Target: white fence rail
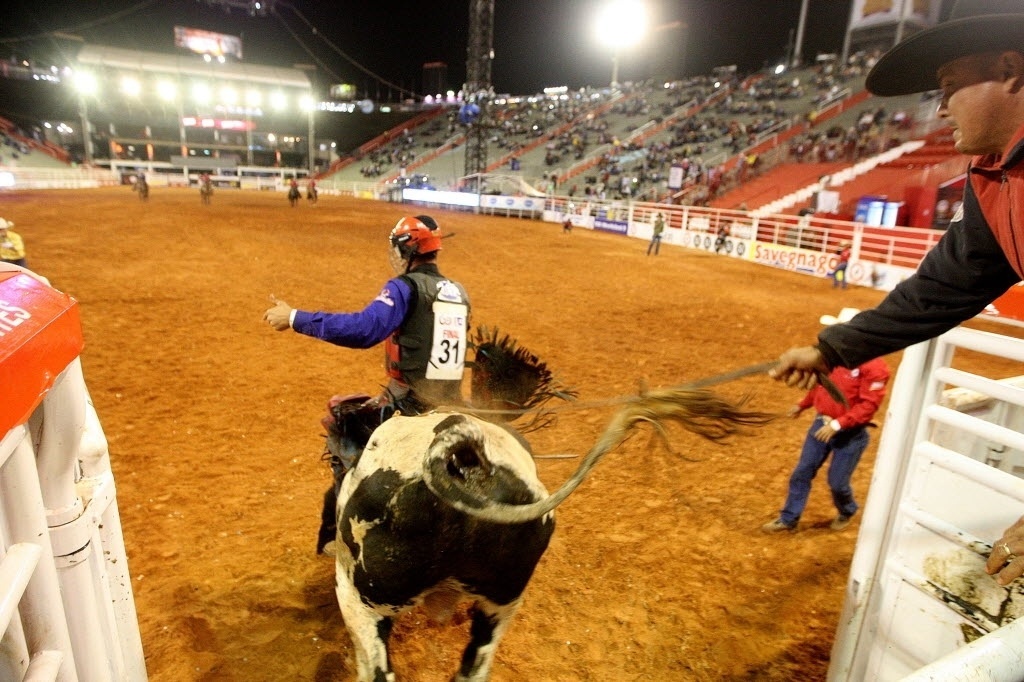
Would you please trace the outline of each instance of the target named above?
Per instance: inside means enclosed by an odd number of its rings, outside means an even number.
[[[55,345],[53,339],[43,339],[49,332],[67,337],[67,326],[54,326],[36,303],[48,289],[27,276],[4,270],[4,309],[14,312],[22,327],[33,330],[19,339],[20,326],[5,326],[0,338],[0,376],[3,380],[4,402],[0,407],[3,423],[20,419],[21,409],[31,409],[27,420],[13,425],[0,439],[0,680],[58,680],[62,682],[140,682],[147,677],[106,440],[87,391],[79,358],[75,357],[56,376],[36,371],[38,358]],[[27,338],[42,339],[40,345],[16,345]]]
[[[109,170],[100,168],[34,168],[10,166],[0,166],[0,191],[14,189],[70,189],[93,188],[120,184],[120,178]]]
[[[1024,390],[1021,379],[1000,379],[949,369],[956,352],[963,349],[1024,362],[1024,340],[960,328],[906,350],[895,380],[847,586],[846,601],[832,652],[829,682],[916,680],[1024,680],[1024,653],[1019,616],[1024,614],[1024,588],[1016,582],[1003,589],[983,570],[993,539],[1024,513],[1024,480],[1013,474],[1023,471],[1024,436],[1018,428],[1024,412]]]

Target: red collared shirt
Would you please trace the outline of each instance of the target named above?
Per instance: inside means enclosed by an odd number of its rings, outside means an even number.
[[[816,386],[807,393],[799,404],[801,410],[813,407],[821,414],[836,420],[842,429],[869,424],[885,396],[890,373],[888,366],[882,359],[873,359],[853,369],[838,367],[832,370],[829,377],[846,398],[850,408],[845,408],[833,399],[821,385]]]

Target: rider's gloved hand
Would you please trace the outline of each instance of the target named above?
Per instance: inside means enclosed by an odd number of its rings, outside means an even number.
[[[293,308],[284,302],[271,295],[271,300],[274,305],[267,310],[263,315],[263,319],[269,323],[275,330],[280,331],[290,328]]]

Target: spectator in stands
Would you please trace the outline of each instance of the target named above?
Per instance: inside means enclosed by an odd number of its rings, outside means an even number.
[[[951,20],[914,34],[885,53],[868,73],[866,88],[877,96],[898,96],[941,88],[943,96],[937,114],[954,128],[956,150],[972,156],[962,207],[937,245],[928,253],[915,274],[900,283],[877,307],[859,314],[846,323],[828,326],[818,334],[817,345],[793,348],[785,352],[769,375],[792,386],[812,388],[820,373],[828,373],[837,367],[852,367],[934,337],[971,318],[1024,277],[1024,238],[1011,216],[1024,190],[1024,92],[1024,14],[1015,0],[960,1],[953,9]],[[1004,585],[1024,574],[1024,517],[996,542],[985,569]]]
[[[656,215],[653,227],[652,237],[647,249],[646,255],[651,255],[652,248],[656,257],[660,251],[660,245],[665,226],[665,222],[663,214],[660,212]]]
[[[28,268],[26,258],[26,253],[22,237],[17,233],[10,229],[14,226],[14,223],[0,217],[0,261]]]
[[[884,360],[874,358],[852,369],[839,366],[831,371],[829,378],[842,393],[847,404],[838,403],[820,384],[812,387],[799,403],[790,409],[789,416],[795,418],[812,406],[817,413],[806,434],[798,463],[791,475],[787,499],[778,517],[762,526],[763,532],[795,531],[808,499],[813,479],[828,457],[832,457],[828,472],[828,484],[838,513],[831,524],[832,531],[845,529],[858,509],[850,482],[852,476],[869,441],[868,427],[882,402],[890,373]],[[847,321],[860,311],[853,308],[843,308],[838,316],[826,315],[820,318],[821,324],[830,325]]]

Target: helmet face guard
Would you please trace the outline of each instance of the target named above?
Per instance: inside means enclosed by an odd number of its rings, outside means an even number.
[[[389,259],[393,268],[398,275],[408,271],[414,257],[436,252],[441,249],[441,235],[436,223],[428,216],[407,216],[400,219],[391,231],[389,239],[390,246]]]
[[[388,261],[393,271],[397,275],[405,274],[408,270],[411,262],[403,258],[399,249],[397,246],[391,246],[388,251]]]

